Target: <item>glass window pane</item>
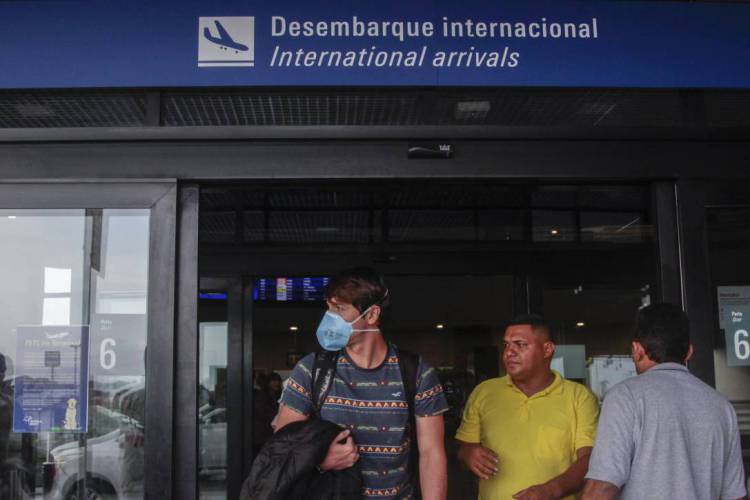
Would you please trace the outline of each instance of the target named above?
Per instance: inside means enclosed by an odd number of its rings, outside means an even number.
[[[206,291],[201,293],[199,304],[199,393],[198,411],[199,445],[198,464],[199,498],[203,500],[225,500],[227,492],[227,370],[228,362],[228,321],[227,296],[225,292]]]
[[[0,498],[81,498],[85,489],[86,498],[143,498],[143,483],[146,329],[149,241],[149,210],[75,210],[0,210],[0,271],[5,285],[0,291],[0,485]]]
[[[581,237],[582,241],[592,241],[618,243],[637,243],[645,241],[651,237],[651,225],[645,225],[642,214],[629,212],[595,212],[580,212]]]
[[[576,241],[576,217],[575,212],[569,211],[537,210],[532,210],[532,237],[534,242],[547,242]]]
[[[478,212],[479,228],[479,239],[491,241],[519,241],[524,239],[525,235],[525,231],[524,212],[520,210],[483,210]]]
[[[707,221],[709,241],[710,274],[716,299],[716,345],[714,351],[715,381],[716,389],[730,400],[737,413],[746,472],[750,485],[750,337],[747,333],[747,324],[750,320],[750,266],[747,259],[748,247],[750,243],[750,207],[724,207],[707,210]]]
[[[388,212],[389,240],[394,242],[415,241],[476,240],[476,225],[474,213],[468,210],[392,210]]]
[[[585,284],[573,285],[563,288],[551,287],[543,290],[543,300],[545,316],[550,321],[556,346],[552,367],[563,376],[586,384],[602,400],[606,391],[616,383],[635,374],[635,367],[630,356],[634,315],[639,308],[651,302],[650,285],[636,286],[616,283],[591,285]]]

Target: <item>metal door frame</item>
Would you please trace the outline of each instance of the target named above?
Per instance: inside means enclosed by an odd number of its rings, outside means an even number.
[[[247,353],[251,353],[252,336],[246,331],[248,322],[245,316],[245,291],[241,277],[200,277],[200,290],[222,291],[227,293],[228,350],[227,361],[227,498],[238,498],[241,485],[249,469],[249,451],[253,447],[246,445],[252,438],[252,433],[246,424],[252,418],[252,369],[247,369]],[[198,491],[197,476],[198,465],[196,461],[194,469],[194,487],[178,498],[190,499],[197,498]],[[197,432],[197,392],[195,402],[185,413],[192,415],[192,427]],[[184,447],[185,453],[197,458],[198,444],[197,439],[192,449],[186,443]],[[186,370],[183,378],[193,377],[195,382],[194,387],[198,386],[198,364],[189,374]],[[197,362],[198,350],[197,335],[193,354]]]
[[[146,360],[146,400],[144,430],[145,436],[144,479],[144,496],[148,499],[172,498],[173,462],[173,396],[175,313],[175,256],[177,189],[175,181],[119,182],[102,182],[87,180],[74,180],[65,182],[0,182],[0,209],[83,209],[90,208],[113,209],[150,209],[148,296],[148,319],[147,342],[149,353]]]

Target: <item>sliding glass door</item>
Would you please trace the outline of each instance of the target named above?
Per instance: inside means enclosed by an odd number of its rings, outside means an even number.
[[[171,445],[170,375],[162,378],[172,362],[165,347],[173,342],[173,313],[173,280],[162,281],[174,273],[174,232],[162,230],[174,226],[174,186],[167,184],[132,185],[0,184],[0,366],[0,498],[82,499],[101,498],[125,499],[168,495],[170,486],[153,479],[171,475],[171,461],[155,463],[153,450]],[[146,398],[154,388],[161,389],[162,398]],[[154,373],[154,365],[161,365],[161,374]]]

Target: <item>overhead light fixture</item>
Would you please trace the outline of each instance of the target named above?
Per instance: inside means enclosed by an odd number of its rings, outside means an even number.
[[[581,328],[585,326],[585,323],[583,321],[579,321],[577,322],[576,323],[576,327]]]
[[[491,105],[490,101],[484,100],[479,101],[460,101],[455,104],[454,113],[454,117],[458,120],[485,120],[491,109]]]
[[[57,117],[58,115],[54,110],[44,105],[37,103],[21,103],[13,106],[18,114],[26,118],[46,118]]]
[[[445,325],[441,323],[440,323],[436,325],[436,329],[437,329],[441,330],[445,328]]]
[[[289,327],[289,330],[295,332],[299,330],[298,326],[294,326],[294,325]]]
[[[553,235],[558,235],[559,233],[560,232],[556,229],[553,229],[549,232]]]
[[[7,218],[12,220],[17,218],[18,217],[14,215],[10,215],[8,216],[7,217]]]

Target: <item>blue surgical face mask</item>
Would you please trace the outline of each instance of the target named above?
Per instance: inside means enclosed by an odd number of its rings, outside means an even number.
[[[381,331],[377,328],[367,329],[354,329],[352,325],[366,314],[374,306],[371,306],[351,322],[347,322],[344,318],[337,314],[330,311],[326,311],[317,329],[316,334],[318,341],[322,348],[328,351],[338,351],[344,348],[348,343],[351,337],[354,332],[358,332]]]

